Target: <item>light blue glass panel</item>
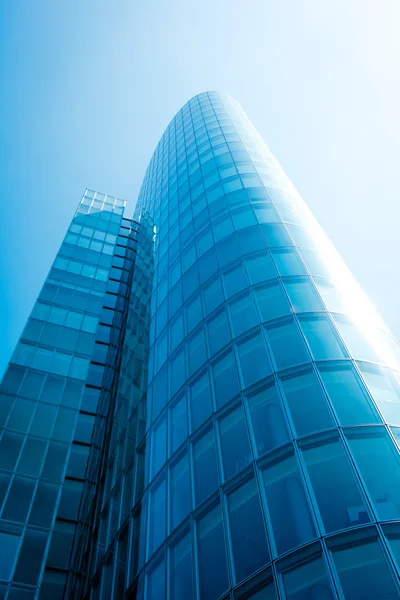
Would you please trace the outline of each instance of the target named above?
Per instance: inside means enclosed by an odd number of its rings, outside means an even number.
[[[233,333],[235,337],[250,329],[259,323],[259,317],[251,294],[247,293],[246,295],[242,296],[229,304],[229,309],[230,317]]]
[[[266,333],[271,352],[278,370],[311,361],[305,345],[298,328],[295,322],[291,320],[266,329]]]
[[[271,256],[267,251],[259,254],[247,257],[245,260],[245,264],[251,285],[277,277],[277,273],[271,258]]]
[[[303,455],[312,487],[325,529],[328,533],[370,522],[369,514],[360,492],[355,475],[339,438],[334,438],[326,441],[316,442],[312,445],[303,448]]]
[[[271,283],[265,286],[254,288],[254,294],[260,317],[263,322],[282,316],[290,314],[291,310],[286,296],[280,283],[278,282]]]
[[[268,386],[248,396],[247,400],[249,408],[253,433],[256,447],[256,452],[260,455],[289,440],[289,434],[287,422],[281,400],[278,392],[274,384],[269,384]]]
[[[280,454],[270,460],[262,469],[267,503],[272,525],[276,547],[278,554],[283,553],[310,540],[315,537],[315,530],[310,511],[309,503],[304,488],[304,484],[295,455],[286,453],[282,455]]]
[[[346,353],[337,333],[328,317],[324,316],[317,316],[319,317],[300,318],[300,325],[310,347],[314,360],[338,359],[346,357]]]
[[[209,321],[207,328],[210,353],[211,357],[226,345],[231,341],[231,335],[226,310],[223,309]]]
[[[400,390],[398,382],[391,374],[389,370],[376,365],[359,362],[358,366],[372,396],[376,404],[380,410],[386,422],[395,425],[400,425]]]
[[[233,352],[230,351],[221,357],[214,363],[212,373],[213,371],[214,390],[216,403],[218,408],[222,406],[236,395],[239,391],[238,372]]]
[[[306,435],[312,432],[329,428],[335,426],[327,401],[317,377],[313,371],[305,371],[292,374],[292,375],[286,378],[282,379],[282,385],[295,429],[298,436]]]
[[[348,437],[349,445],[374,506],[379,520],[400,519],[400,456],[396,447],[386,431],[380,427],[372,429],[360,430],[359,434],[349,432]]]
[[[359,328],[349,320],[344,317],[337,316],[335,319],[335,323],[343,339],[353,358],[361,360],[372,361],[378,361],[378,358],[371,344],[367,338]]]
[[[344,363],[332,363],[320,368],[320,374],[328,395],[341,425],[350,425],[374,423],[379,422],[379,417],[373,405],[365,388],[352,365]]]
[[[257,334],[239,343],[237,346],[243,382],[245,387],[249,386],[272,373],[272,369],[265,342],[264,338],[261,332],[258,332]]]
[[[323,306],[320,299],[309,278],[284,278],[284,285],[294,311],[297,312],[310,312],[323,310]]]
[[[296,250],[291,248],[287,248],[285,249],[274,249],[271,251],[274,262],[278,272],[280,276],[287,276],[302,275],[306,272],[302,263]]]

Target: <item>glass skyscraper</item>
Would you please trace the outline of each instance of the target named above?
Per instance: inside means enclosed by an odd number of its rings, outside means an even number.
[[[160,140],[146,173],[133,220],[123,217],[125,202],[87,189],[21,337],[0,387],[0,600],[44,600],[219,600],[371,600],[400,598],[400,348],[237,102],[225,95],[210,91],[194,97],[179,111]]]

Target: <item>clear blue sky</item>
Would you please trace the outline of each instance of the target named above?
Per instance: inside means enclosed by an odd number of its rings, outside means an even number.
[[[237,98],[393,331],[400,336],[398,266],[399,242],[400,74],[398,63],[400,52],[400,6],[398,0],[137,0],[0,0],[0,151],[1,227],[0,236],[0,373],[7,362],[62,239],[85,186],[126,198],[132,211],[144,172],[158,139],[176,111],[194,94],[209,89],[219,89]]]

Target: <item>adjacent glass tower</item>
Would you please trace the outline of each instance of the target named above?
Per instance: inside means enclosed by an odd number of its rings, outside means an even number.
[[[329,600],[338,598],[356,600],[400,598],[400,516],[400,348],[237,103],[226,95],[209,91],[190,100],[173,119],[159,143],[147,170],[133,221],[122,218],[123,202],[87,190],[25,329],[1,386],[0,497],[0,599],[160,600]]]

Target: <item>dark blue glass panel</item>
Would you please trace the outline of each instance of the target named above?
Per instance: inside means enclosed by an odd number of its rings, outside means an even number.
[[[219,424],[222,457],[225,479],[230,478],[247,465],[252,459],[244,413],[242,405],[239,406],[220,419]]]
[[[235,570],[236,581],[239,582],[253,573],[267,563],[270,559],[264,523],[261,509],[257,485],[254,479],[251,479],[228,495],[228,506],[230,529]]]
[[[190,512],[189,464],[188,455],[186,453],[170,466],[170,479],[169,483],[170,489],[170,526],[172,531]]]
[[[208,418],[212,411],[211,396],[209,377],[208,371],[206,371],[194,381],[190,387],[190,405],[191,427],[192,431],[196,429]]]
[[[213,428],[203,433],[193,444],[194,480],[195,504],[198,505],[216,489],[219,483],[214,433]]]
[[[170,596],[171,600],[186,600],[193,597],[192,553],[192,550],[190,534],[188,534],[172,546],[170,551],[171,557],[171,571],[170,575],[171,579],[171,585]]]
[[[216,506],[207,514],[200,519],[197,524],[198,538],[199,583],[201,597],[208,600],[219,598],[229,585],[227,562],[224,538],[221,510],[220,506]]]
[[[294,567],[283,573],[283,582],[287,600],[333,600],[337,597],[332,590],[331,585],[326,566],[322,557],[320,557]]]

